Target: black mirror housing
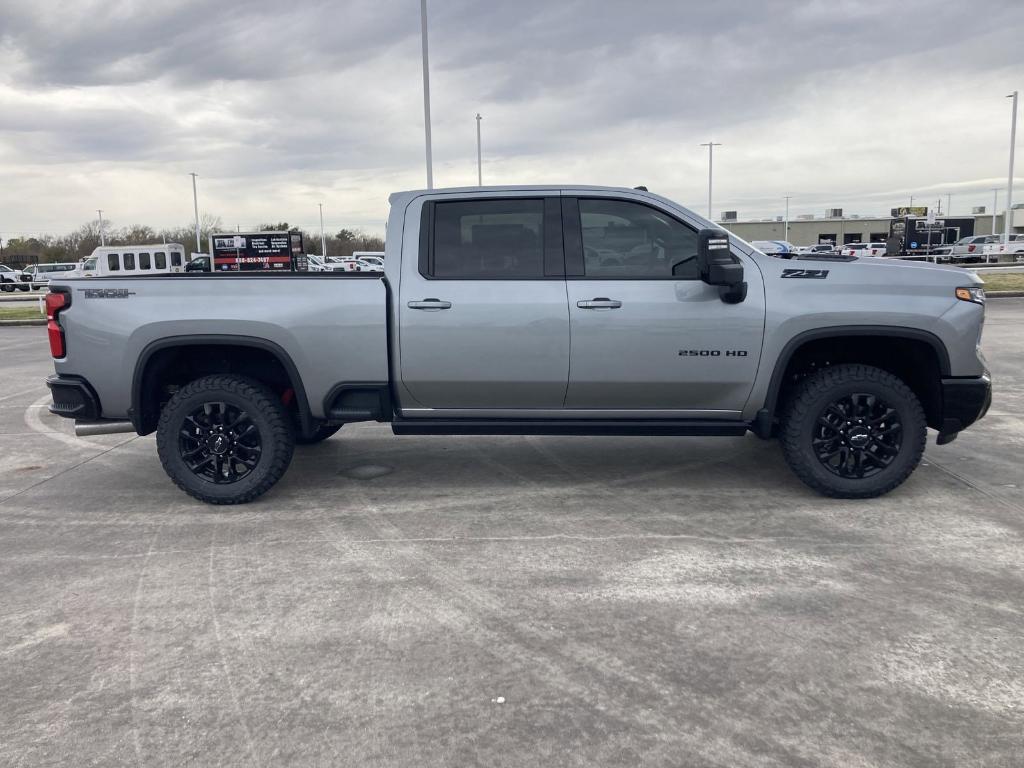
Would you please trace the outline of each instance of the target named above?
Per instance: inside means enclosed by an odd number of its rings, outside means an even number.
[[[698,252],[697,259],[701,281],[720,288],[720,297],[727,303],[739,303],[745,299],[747,286],[744,280],[744,267],[731,253],[728,233],[717,229],[702,229],[698,234]]]

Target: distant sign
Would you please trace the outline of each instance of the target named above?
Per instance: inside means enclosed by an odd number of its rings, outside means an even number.
[[[891,209],[891,216],[895,218],[900,218],[910,216],[926,216],[928,213],[928,208],[925,206],[907,206],[905,207],[897,207]]]
[[[231,272],[246,271],[291,271],[292,269],[305,270],[305,259],[302,253],[301,234],[285,232],[262,232],[260,233],[236,233],[214,234],[210,236],[210,251],[213,257],[213,271]],[[293,263],[293,256],[300,257],[301,263]]]

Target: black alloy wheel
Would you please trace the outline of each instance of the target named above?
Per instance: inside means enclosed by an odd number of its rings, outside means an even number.
[[[897,411],[889,406],[882,398],[870,393],[859,392],[844,396],[830,403],[818,417],[812,442],[817,459],[831,472],[841,477],[861,479],[874,476],[891,465],[899,454],[902,442],[902,422]]]
[[[185,417],[185,423],[179,433],[178,449],[182,460],[191,472],[202,479],[215,483],[233,483],[243,478],[256,468],[262,453],[262,442],[259,430],[246,411],[234,405],[223,402],[207,402]]]

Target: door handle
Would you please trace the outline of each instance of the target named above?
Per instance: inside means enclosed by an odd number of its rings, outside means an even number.
[[[427,298],[420,301],[410,301],[406,304],[410,309],[427,310],[437,310],[448,309],[452,307],[451,301],[445,301],[434,298]]]
[[[582,300],[577,302],[577,307],[583,309],[616,309],[622,307],[622,302],[618,300],[614,300],[603,297],[598,297],[590,300]]]

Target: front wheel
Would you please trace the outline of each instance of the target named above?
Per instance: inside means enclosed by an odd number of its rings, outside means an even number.
[[[196,380],[181,388],[171,399],[162,412],[157,431],[158,452],[165,471],[178,487],[195,498],[210,504],[238,504],[253,500],[269,490],[284,474],[292,458],[294,441],[288,412],[278,396],[262,383],[246,377],[231,375],[211,375]]]
[[[4,281],[0,285],[0,289],[4,292],[13,292],[15,288],[14,284]]]
[[[867,498],[879,496],[899,486],[919,464],[926,443],[926,419],[919,400],[903,381],[888,372],[867,365],[843,364],[822,370],[810,376],[800,384],[788,407],[780,436],[785,457],[792,470],[808,486],[827,496],[842,498]]]

